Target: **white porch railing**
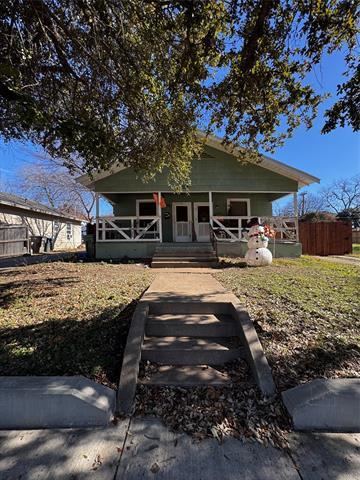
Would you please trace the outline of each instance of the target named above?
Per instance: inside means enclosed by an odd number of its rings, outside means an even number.
[[[257,218],[259,223],[268,225],[274,229],[277,234],[276,238],[279,238],[283,240],[298,241],[298,222],[296,217],[264,217],[244,216],[240,217],[230,216],[214,216],[211,218],[213,234],[216,240],[234,242],[246,239],[249,229],[247,225],[250,219]]]
[[[298,217],[287,217],[276,216],[272,217],[261,217],[261,223],[269,225],[274,229],[277,234],[276,238],[279,238],[283,240],[295,241],[299,241],[298,230]]]
[[[160,240],[159,216],[154,217],[150,216],[143,216],[139,217],[133,216],[109,216],[105,217],[99,217],[96,221],[96,242],[130,242],[152,241],[159,242]]]
[[[235,241],[239,241],[243,238],[245,238],[248,230],[247,225],[251,218],[259,218],[255,217],[244,216],[240,217],[234,216],[214,216],[211,218],[212,222],[212,226],[214,234],[216,240]]]

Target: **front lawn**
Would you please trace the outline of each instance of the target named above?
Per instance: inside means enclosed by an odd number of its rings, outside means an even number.
[[[136,301],[151,282],[152,272],[133,265],[115,265],[99,263],[71,263],[57,262],[9,269],[0,271],[0,375],[83,375],[114,388],[119,378],[123,350],[131,317]]]
[[[360,257],[360,244],[353,244],[352,247],[352,253],[349,255],[353,256]]]
[[[351,377],[360,376],[360,268],[355,266],[331,262],[304,256],[300,260],[278,259],[269,267],[257,268],[236,268],[236,261],[229,264],[234,266],[217,273],[216,278],[226,287],[233,291],[246,305],[254,322],[277,383],[281,390],[316,377]]]

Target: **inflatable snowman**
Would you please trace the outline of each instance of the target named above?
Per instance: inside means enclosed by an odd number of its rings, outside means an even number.
[[[248,235],[248,251],[246,252],[245,259],[249,266],[264,266],[272,264],[272,256],[271,251],[267,249],[268,243],[268,238],[264,232],[264,227],[259,225],[255,225],[250,228]]]

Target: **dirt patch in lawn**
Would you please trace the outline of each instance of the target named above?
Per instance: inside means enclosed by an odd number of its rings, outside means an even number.
[[[82,375],[114,388],[118,380],[121,367],[122,355],[132,314],[138,299],[151,282],[153,276],[150,271],[131,265],[111,265],[103,263],[74,263],[56,262],[2,270],[0,275],[0,375]]]
[[[250,313],[270,364],[278,387],[283,390],[317,377],[335,378],[360,376],[360,267],[324,261],[305,256],[300,259],[277,259],[270,267],[256,268],[236,268],[236,261],[229,261],[232,267],[215,274],[216,278],[244,302]]]

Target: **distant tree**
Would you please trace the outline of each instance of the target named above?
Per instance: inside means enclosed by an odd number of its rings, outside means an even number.
[[[333,222],[337,221],[337,217],[332,213],[328,212],[310,212],[306,213],[300,217],[300,220],[307,222],[321,222],[319,221]]]
[[[339,180],[326,187],[321,193],[322,198],[326,207],[337,214],[341,212],[353,209],[360,210],[360,175],[356,175],[350,178]]]
[[[76,182],[74,176],[70,174],[66,168],[51,161],[45,159],[41,162],[37,162],[30,164],[23,168],[18,172],[18,180],[16,183],[16,188],[17,192],[28,198],[35,200],[57,209],[64,213],[81,216],[87,221],[91,222],[93,218],[93,209],[95,201],[95,194]]]
[[[360,208],[351,208],[340,211],[337,215],[337,219],[338,218],[342,220],[351,220],[352,222],[353,228],[360,228]]]
[[[298,213],[299,217],[300,217],[309,213],[314,213],[321,212],[324,208],[324,202],[322,198],[318,195],[310,192],[305,191],[298,194]],[[276,206],[275,211],[276,215],[283,216],[294,216],[294,205],[292,200],[281,206]]]

